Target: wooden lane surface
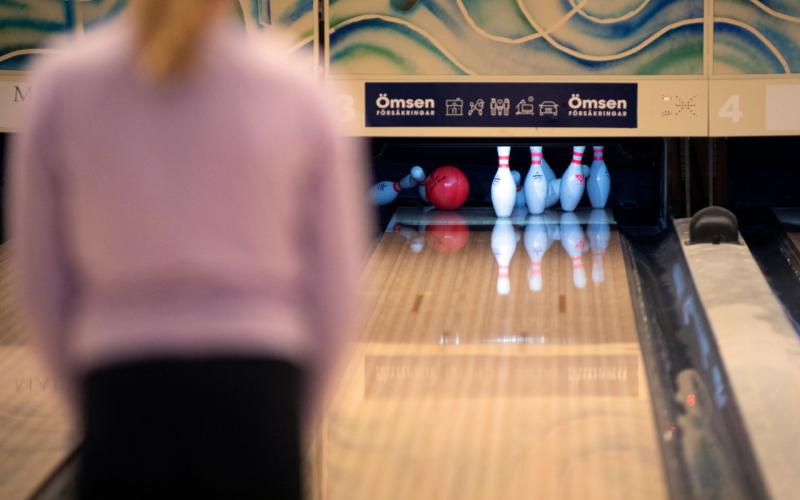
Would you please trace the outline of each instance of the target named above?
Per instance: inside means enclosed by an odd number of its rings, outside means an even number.
[[[793,242],[795,246],[799,251],[800,249],[800,232],[795,231],[793,232],[787,232],[787,234]]]
[[[53,383],[46,373],[32,349],[25,342],[24,333],[20,331],[9,298],[8,267],[4,249],[0,248],[0,339],[0,500],[27,499],[74,448],[70,425]]]
[[[363,499],[659,499],[667,496],[658,441],[631,306],[620,244],[615,232],[603,257],[605,280],[597,285],[591,281],[591,253],[584,254],[588,281],[586,289],[578,290],[572,280],[572,261],[556,240],[543,259],[544,288],[537,294],[527,288],[529,259],[520,240],[510,267],[512,290],[508,297],[496,294],[497,267],[490,245],[491,232],[473,232],[467,245],[456,254],[445,255],[427,248],[417,255],[409,250],[406,239],[395,233],[386,233],[372,256],[364,289],[371,307],[364,332],[351,357],[322,424],[310,457],[313,498],[326,500]]]

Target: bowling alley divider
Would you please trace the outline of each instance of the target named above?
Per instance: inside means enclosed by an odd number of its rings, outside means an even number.
[[[800,448],[800,433],[796,432],[800,415],[800,345],[794,328],[740,234],[738,243],[718,244],[690,244],[691,219],[676,219],[672,222],[681,242],[682,250],[710,325],[751,446],[771,499],[795,499],[800,488],[800,477],[797,473],[797,453]]]

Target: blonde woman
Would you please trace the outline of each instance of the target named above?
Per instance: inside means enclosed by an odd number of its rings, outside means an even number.
[[[24,129],[13,144],[11,210],[13,265],[19,276],[18,296],[26,327],[52,367],[85,432],[79,480],[80,498],[299,498],[299,423],[312,415],[354,308],[354,289],[365,240],[362,168],[351,146],[339,139],[316,82],[266,43],[250,44],[225,16],[232,6],[224,0],[131,0],[127,15],[55,56],[42,59],[31,73],[35,99]]]

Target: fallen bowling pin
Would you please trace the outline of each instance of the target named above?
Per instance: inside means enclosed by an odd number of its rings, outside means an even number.
[[[561,179],[554,179],[548,183],[548,195],[546,204],[546,208],[550,208],[559,203],[560,197],[560,189]]]
[[[425,177],[423,168],[416,166],[412,168],[410,173],[397,182],[383,181],[376,184],[370,189],[370,197],[374,204],[381,206],[390,204],[395,201],[402,190],[408,189],[416,186]]]
[[[516,170],[512,170],[511,173],[516,185],[516,192],[515,209],[526,205],[526,201],[525,194],[523,190],[523,186],[521,182],[521,176],[520,172]]]

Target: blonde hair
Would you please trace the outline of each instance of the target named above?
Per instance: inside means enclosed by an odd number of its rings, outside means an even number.
[[[137,69],[143,77],[154,82],[161,83],[184,76],[192,70],[198,58],[199,44],[214,22],[220,7],[221,0],[130,0],[130,7],[133,18],[136,38],[135,43]]]

